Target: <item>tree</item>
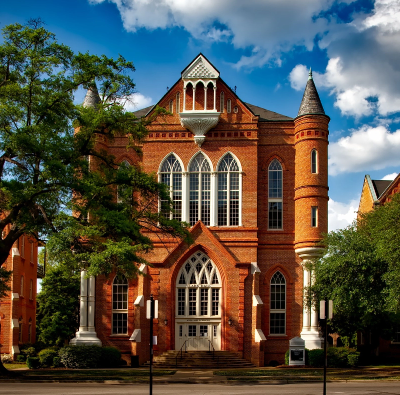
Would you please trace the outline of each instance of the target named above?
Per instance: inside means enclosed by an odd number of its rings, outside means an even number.
[[[74,335],[79,325],[78,319],[79,315],[79,303],[80,275],[59,267],[56,267],[49,270],[42,282],[42,287],[40,292],[37,297],[38,304],[37,315],[37,328],[38,334],[37,339],[49,346],[61,346]]]
[[[399,314],[400,288],[398,280],[399,276],[399,256],[398,247],[400,239],[399,225],[400,217],[400,196],[396,196],[393,200],[369,213],[362,214],[357,222],[348,228],[329,233],[323,242],[326,247],[324,256],[312,265],[315,275],[315,282],[311,289],[310,297],[315,301],[326,299],[331,299],[334,303],[334,317],[331,323],[333,330],[337,331],[343,336],[352,336],[355,331],[368,331],[378,336],[389,338],[392,334],[393,328],[398,322]]]
[[[46,30],[40,20],[31,20],[25,27],[17,23],[3,28],[3,43],[0,47],[0,230],[6,236],[0,240],[0,265],[6,260],[13,245],[22,234],[49,239],[48,247],[61,263],[72,262],[75,267],[87,267],[89,274],[108,273],[121,270],[127,277],[137,274],[137,263],[145,263],[144,254],[153,247],[151,241],[141,230],[148,229],[153,232],[166,232],[172,236],[185,237],[187,233],[185,224],[170,219],[157,211],[159,199],[170,201],[164,185],[158,183],[155,175],[143,173],[140,166],[140,146],[147,134],[146,125],[153,120],[137,120],[133,114],[126,112],[121,104],[134,92],[134,84],[130,76],[134,69],[133,64],[120,56],[115,60],[107,57],[80,53],[74,54],[69,47],[58,43],[54,35]],[[128,168],[117,164],[114,158],[101,150],[96,143],[100,138],[107,142],[118,136],[128,138],[127,150],[135,150],[138,154],[138,163]],[[74,104],[74,94],[84,87],[99,95],[95,106],[87,107]],[[118,187],[123,192],[120,199],[115,199]],[[161,116],[165,110],[157,109],[154,117]]]

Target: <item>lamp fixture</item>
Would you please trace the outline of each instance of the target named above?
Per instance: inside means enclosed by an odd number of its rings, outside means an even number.
[[[233,325],[233,321],[232,318],[229,318],[228,321],[229,326],[232,326]]]
[[[168,324],[168,319],[164,319],[164,325],[167,326]]]

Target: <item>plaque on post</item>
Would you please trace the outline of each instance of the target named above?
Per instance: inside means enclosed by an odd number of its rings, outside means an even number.
[[[304,366],[305,364],[305,341],[299,337],[295,337],[289,341],[289,365],[292,366]]]

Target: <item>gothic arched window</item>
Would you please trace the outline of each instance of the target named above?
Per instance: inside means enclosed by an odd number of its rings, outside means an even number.
[[[283,183],[282,176],[282,167],[280,162],[276,159],[274,159],[269,166],[268,175],[268,228],[272,230],[277,229],[283,229],[282,218],[282,199],[283,195],[282,188]]]
[[[220,95],[220,112],[223,113],[224,111],[224,102],[225,98],[224,96],[224,92],[221,92]]]
[[[170,194],[170,198],[173,203],[173,213],[169,213],[165,208],[168,203],[169,202],[161,200],[161,209],[167,217],[168,215],[170,219],[181,220],[182,214],[182,167],[180,163],[175,154],[170,154],[163,162],[160,169],[160,182],[163,183],[169,187]]]
[[[125,276],[118,274],[114,279],[113,283],[112,298],[112,334],[127,334],[128,332],[127,322],[128,312],[128,282]]]
[[[311,152],[311,173],[315,174],[318,173],[318,154],[316,149],[313,149]]]
[[[238,226],[240,223],[240,176],[239,165],[233,156],[229,153],[223,157],[217,168],[218,174],[218,226]]]
[[[270,334],[286,334],[286,282],[285,278],[281,272],[277,271],[271,278],[270,287]]]
[[[189,172],[190,176],[189,181],[189,219],[190,225],[194,225],[200,219],[205,225],[210,226],[211,187],[211,170],[210,163],[202,152],[198,152],[191,161],[189,168]]]

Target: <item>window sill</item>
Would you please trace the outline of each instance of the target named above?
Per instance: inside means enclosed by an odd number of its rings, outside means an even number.
[[[128,340],[130,336],[127,334],[113,334],[109,335],[109,337],[118,338],[128,338]]]

